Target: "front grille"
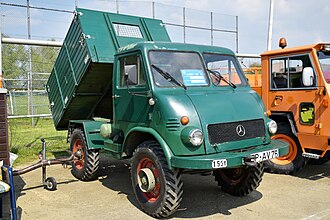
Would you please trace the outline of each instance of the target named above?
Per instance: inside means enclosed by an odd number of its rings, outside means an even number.
[[[220,144],[225,142],[236,141],[244,140],[259,137],[264,137],[265,135],[265,127],[263,119],[258,119],[256,120],[252,120],[236,122],[227,123],[213,124],[209,124],[207,127],[209,139],[209,141],[211,145]]]

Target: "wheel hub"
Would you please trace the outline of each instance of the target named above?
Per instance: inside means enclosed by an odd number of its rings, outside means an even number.
[[[155,177],[151,169],[147,168],[144,168],[140,170],[138,174],[138,184],[141,191],[147,193],[147,192],[151,192],[155,187]]]

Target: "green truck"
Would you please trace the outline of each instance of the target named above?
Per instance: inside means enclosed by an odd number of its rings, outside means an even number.
[[[262,102],[258,95],[251,89],[233,52],[227,48],[177,43],[172,43],[161,20],[95,11],[78,8],[46,86],[55,127],[59,130],[68,130],[68,141],[75,158],[72,164],[72,172],[75,177],[84,181],[94,180],[97,176],[100,152],[118,159],[131,159],[131,181],[136,198],[143,211],[156,218],[167,217],[176,211],[182,199],[183,192],[182,173],[212,173],[223,191],[236,196],[243,196],[258,188],[264,171],[262,161],[288,154],[288,145],[278,140],[271,140],[270,136],[276,132],[277,126],[275,122],[269,119]]]

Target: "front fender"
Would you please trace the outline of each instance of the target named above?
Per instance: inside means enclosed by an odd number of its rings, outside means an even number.
[[[160,136],[158,132],[151,128],[141,127],[135,127],[130,130],[129,131],[124,141],[124,145],[126,144],[127,138],[128,137],[129,137],[131,133],[136,132],[140,132],[147,133],[153,136],[158,142],[162,148],[168,165],[170,169],[172,169],[171,160],[172,157],[174,156],[170,148],[164,139]]]

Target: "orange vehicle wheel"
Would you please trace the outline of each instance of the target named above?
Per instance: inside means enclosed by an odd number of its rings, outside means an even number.
[[[302,150],[301,146],[297,137],[292,133],[290,125],[287,123],[280,123],[282,122],[278,123],[278,131],[276,135],[272,136],[272,139],[274,139],[286,142],[289,144],[289,153],[281,157],[269,160],[264,162],[267,171],[275,173],[286,174],[290,174],[299,170],[306,164],[307,160],[302,155]]]
[[[290,163],[292,163],[297,156],[298,151],[298,147],[296,143],[291,137],[284,134],[277,134],[272,137],[272,139],[280,140],[288,143],[289,145],[289,150],[288,154],[284,155],[284,156],[273,159],[272,158],[272,162],[278,165],[286,165]]]
[[[88,150],[87,145],[87,144],[84,132],[81,129],[77,128],[71,133],[70,149],[74,155],[74,159],[72,163],[72,171],[71,171],[73,176],[80,180],[85,181],[93,180],[96,176],[99,166],[99,152],[96,150]]]

